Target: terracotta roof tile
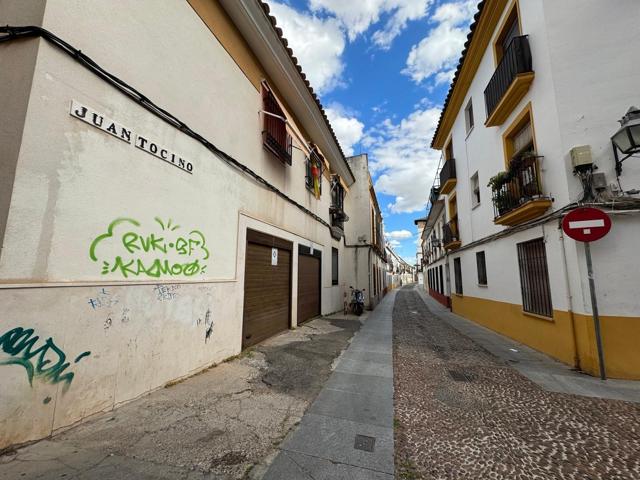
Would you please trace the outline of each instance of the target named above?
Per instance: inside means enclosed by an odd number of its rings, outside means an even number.
[[[440,118],[433,137],[431,141],[431,147],[433,148],[435,139],[438,135],[442,120],[453,92],[455,88],[458,77],[465,60],[468,48],[473,38],[474,32],[483,9],[487,1],[488,0],[481,0],[477,5],[478,10],[474,16],[474,20],[470,26],[470,30],[467,36],[467,41],[466,41],[452,81],[444,103]]]
[[[330,123],[320,100],[314,91],[306,75],[302,70],[302,66],[298,63],[298,59],[294,55],[293,50],[288,45],[288,40],[283,35],[282,29],[277,26],[276,18],[270,14],[270,9],[267,3],[260,0],[256,0],[261,4],[262,8],[269,19],[282,44],[288,53],[293,63],[299,72],[301,77],[315,101],[340,152],[350,173],[353,175],[350,167],[346,161],[346,158],[335,133]]]

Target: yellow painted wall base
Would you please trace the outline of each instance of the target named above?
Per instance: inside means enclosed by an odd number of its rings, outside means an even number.
[[[523,313],[521,305],[502,302],[474,297],[453,295],[451,300],[453,312],[544,353],[571,366],[575,366],[577,360],[582,371],[595,376],[600,375],[592,316],[573,313],[573,320],[575,324],[575,344],[573,338],[571,313],[554,309],[553,319],[533,316]],[[640,337],[640,317],[625,317],[603,316],[601,320],[601,326],[607,376],[611,378],[630,379],[640,379],[640,349],[637,344]]]

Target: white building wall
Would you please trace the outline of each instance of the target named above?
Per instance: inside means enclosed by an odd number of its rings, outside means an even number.
[[[45,41],[33,39],[1,45],[0,63],[16,62],[27,86],[34,68],[26,113],[18,106],[0,111],[2,125],[25,122],[20,148],[2,155],[2,165],[15,163],[16,170],[10,206],[0,203],[7,220],[0,260],[0,335],[5,335],[1,359],[7,358],[10,343],[22,335],[36,340],[34,350],[49,340],[60,350],[48,348],[49,369],[58,361],[70,363],[64,373],[74,372],[67,389],[64,381],[47,378],[45,368],[37,368],[31,386],[25,368],[19,365],[0,366],[3,388],[0,394],[0,447],[39,438],[96,412],[105,410],[241,352],[245,232],[249,226],[294,242],[292,290],[295,299],[298,243],[322,249],[322,314],[342,310],[346,279],[343,272],[338,286],[331,285],[331,247],[338,247],[342,273],[350,261],[342,241],[331,239],[328,228],[228,166],[200,144],[158,119]],[[199,133],[329,222],[329,182],[323,178],[323,195],[319,201],[305,188],[304,154],[294,148],[293,166],[284,166],[262,149],[261,95],[186,2],[166,2],[160,10],[152,0],[129,2],[126,8],[114,8],[112,2],[48,0],[45,7],[43,26],[78,48],[182,120]],[[106,260],[112,266],[118,255],[151,264],[156,257],[180,264],[186,258],[171,246],[167,254],[127,251],[121,239],[125,228],[137,234],[162,236],[173,244],[180,237],[199,242],[188,257],[207,267],[194,276],[164,275],[158,277],[102,271]],[[194,165],[192,176],[69,115],[72,99],[93,108],[121,124],[174,151]],[[0,0],[4,23],[28,24],[15,2]],[[2,83],[0,105],[9,105],[13,86]],[[116,225],[109,237],[109,224],[119,218],[131,219]],[[99,237],[94,261],[90,256],[91,246]],[[297,308],[294,300],[292,307],[293,326]],[[11,76],[2,68],[2,79]]]
[[[457,169],[456,193],[460,235],[464,245],[501,231],[504,227],[494,224],[490,189],[486,186],[489,178],[505,168],[502,135],[520,112],[531,102],[536,144],[541,160],[541,179],[543,191],[554,201],[550,212],[582,198],[582,185],[573,175],[569,151],[573,146],[591,144],[595,162],[610,184],[615,181],[610,137],[618,127],[617,121],[632,104],[640,104],[637,86],[640,80],[640,68],[631,60],[640,42],[640,34],[635,24],[640,16],[640,4],[631,0],[621,0],[613,8],[605,2],[596,1],[540,2],[519,0],[522,33],[529,35],[535,78],[530,89],[502,126],[488,128],[483,125],[486,118],[483,92],[496,69],[491,44],[485,53],[452,129],[453,150]],[[638,220],[622,220],[616,215],[611,236],[594,245],[594,262],[597,257],[600,264],[598,276],[612,281],[599,282],[603,313],[611,315],[639,315],[640,306],[634,302],[629,303],[637,278],[632,272],[638,272],[632,239],[640,233]],[[476,275],[475,250],[486,249],[488,276],[491,284],[491,269],[517,270],[517,263],[507,263],[517,242],[532,234],[519,234],[508,239],[459,253],[463,258],[463,271]],[[582,246],[568,238],[566,248],[571,289],[577,313],[591,313]],[[495,277],[496,288],[478,287],[476,281],[465,281],[465,294],[512,303],[521,303],[520,280],[507,274]],[[563,276],[561,247],[554,233],[547,245],[554,309],[568,309]],[[630,159],[624,166],[621,181],[625,189],[640,188],[640,162]],[[481,204],[472,209],[470,178],[478,171],[481,194]],[[475,126],[468,135],[465,126],[464,107],[473,98]],[[629,267],[622,276],[615,276],[625,264]],[[549,224],[546,230],[557,230],[556,224]]]

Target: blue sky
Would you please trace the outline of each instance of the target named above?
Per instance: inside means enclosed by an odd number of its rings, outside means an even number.
[[[314,88],[318,92],[345,154],[368,153],[371,170],[383,215],[387,239],[398,254],[410,261],[414,262],[417,239],[414,219],[424,215],[428,195],[440,154],[430,150],[429,146],[449,84],[461,53],[471,19],[477,10],[477,0],[267,0],[273,14]]]

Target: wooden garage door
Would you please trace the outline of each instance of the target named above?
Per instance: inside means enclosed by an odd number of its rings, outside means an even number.
[[[300,324],[310,319],[320,315],[321,260],[320,255],[320,251],[314,251],[314,256],[311,255],[308,247],[299,246],[298,269],[298,287],[297,310],[297,323]]]
[[[243,329],[243,348],[256,344],[290,327],[291,283],[291,242],[250,230],[248,230],[245,270]],[[272,265],[272,255],[274,247],[277,251],[277,265]]]

